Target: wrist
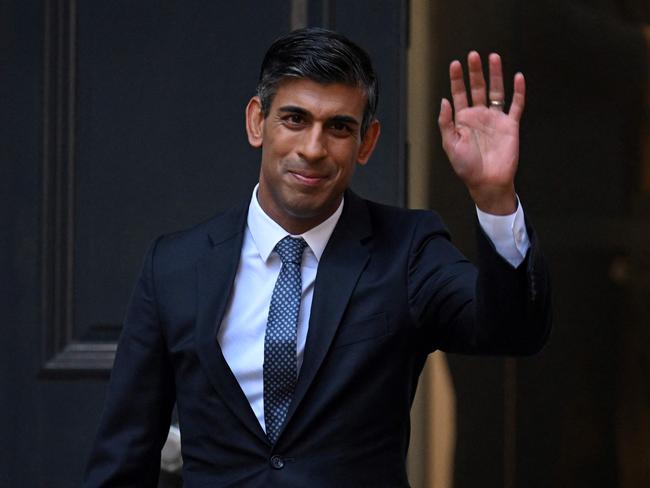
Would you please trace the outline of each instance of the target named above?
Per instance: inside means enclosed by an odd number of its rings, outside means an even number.
[[[479,190],[469,190],[472,199],[477,207],[483,212],[494,215],[510,215],[517,211],[517,196],[513,185],[506,189],[487,189],[483,188]]]

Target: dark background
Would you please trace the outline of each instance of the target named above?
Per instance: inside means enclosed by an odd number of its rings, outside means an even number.
[[[78,486],[102,408],[107,377],[129,294],[149,242],[158,235],[193,225],[249,196],[257,180],[260,154],[249,148],[244,131],[244,107],[254,92],[262,56],[272,40],[291,29],[292,1],[209,2],[160,0],[94,2],[17,0],[0,2],[2,195],[0,210],[3,241],[0,308],[2,312],[0,428],[0,487],[61,487]],[[302,23],[335,27],[368,48],[382,82],[381,116],[384,134],[371,165],[357,173],[354,186],[361,193],[387,203],[405,203],[405,146],[404,101],[406,34],[406,5],[404,1],[311,2]]]
[[[554,329],[547,349],[533,358],[497,360],[448,356],[457,396],[457,443],[455,469],[455,487],[492,486],[537,488],[560,487],[650,487],[650,280],[650,187],[646,178],[650,162],[650,84],[647,40],[641,30],[650,24],[650,2],[633,0],[503,0],[479,3],[467,0],[437,1],[432,39],[441,68],[473,48],[485,55],[494,50],[502,54],[509,80],[517,70],[526,74],[527,102],[521,129],[521,158],[516,185],[527,215],[533,221],[551,268],[553,288]],[[445,164],[432,165],[432,206],[442,213],[457,241],[470,255],[473,239],[466,213],[471,206],[464,189]],[[447,93],[446,69],[438,70],[439,97]],[[437,161],[445,159],[439,147]]]

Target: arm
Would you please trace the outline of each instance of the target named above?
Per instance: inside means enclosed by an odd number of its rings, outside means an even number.
[[[144,267],[133,293],[120,339],[108,389],[104,412],[87,468],[84,487],[118,486],[123,487],[156,487],[160,468],[160,453],[168,432],[174,400],[174,380],[159,322],[154,285],[154,262],[156,242],[146,255]]]
[[[530,247],[522,264],[516,268],[499,255],[491,241],[477,224],[477,267],[468,261],[452,244],[438,217],[432,213],[426,213],[413,233],[409,269],[409,301],[411,316],[419,331],[421,345],[427,353],[437,349],[454,353],[496,355],[527,355],[538,351],[545,345],[550,329],[550,290],[547,271],[534,230],[528,223]]]
[[[549,290],[547,272],[533,229],[527,225],[530,246],[521,247],[526,259],[506,260],[501,243],[491,241],[482,225],[478,230],[478,270],[466,260],[450,243],[445,233],[439,233],[440,223],[424,221],[419,226],[414,239],[409,288],[413,318],[421,328],[428,350],[438,349],[473,354],[528,354],[536,352],[545,344],[550,327]],[[513,101],[507,114],[503,110],[504,93],[501,60],[495,53],[489,56],[489,97],[478,53],[472,51],[468,56],[469,77],[472,105],[468,101],[461,63],[455,61],[450,64],[451,91],[455,110],[455,118],[450,103],[443,98],[439,119],[443,145],[454,170],[466,186],[478,209],[490,215],[511,215],[518,209],[514,183],[519,155],[519,122],[524,109],[525,85],[523,74],[515,75]],[[511,245],[516,253],[519,248],[513,234]]]

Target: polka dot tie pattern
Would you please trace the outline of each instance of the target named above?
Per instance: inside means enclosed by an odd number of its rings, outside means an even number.
[[[287,236],[276,245],[275,249],[282,261],[282,267],[274,288],[271,299],[265,337],[263,375],[264,415],[267,436],[272,443],[276,442],[287,413],[294,390],[297,378],[296,339],[296,331],[302,291],[301,276],[301,263],[303,251],[307,245],[303,239]]]

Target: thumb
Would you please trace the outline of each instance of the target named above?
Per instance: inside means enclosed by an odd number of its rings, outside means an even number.
[[[438,118],[438,123],[441,134],[443,148],[447,151],[452,142],[455,135],[455,127],[452,116],[452,108],[450,103],[445,97],[441,101],[440,112]]]

